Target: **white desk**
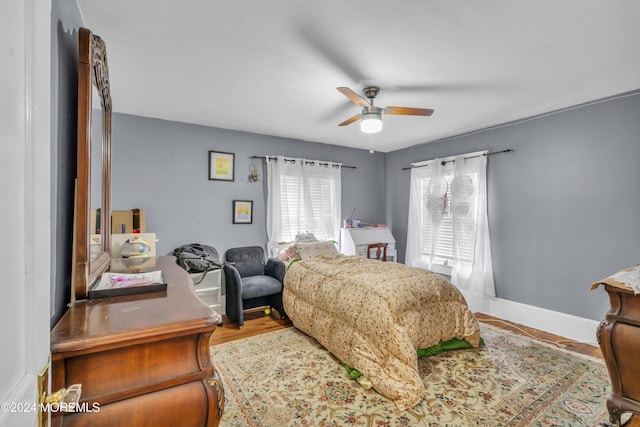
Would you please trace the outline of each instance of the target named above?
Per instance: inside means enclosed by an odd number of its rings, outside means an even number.
[[[388,227],[359,227],[355,228],[341,228],[340,251],[346,255],[354,255],[366,257],[367,245],[374,243],[387,243],[387,259],[396,262],[396,256],[395,239]]]

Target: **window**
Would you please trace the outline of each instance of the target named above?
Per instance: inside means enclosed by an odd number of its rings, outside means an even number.
[[[431,178],[421,178],[422,205],[421,203],[421,222],[420,226],[421,234],[421,254],[432,260],[431,270],[444,274],[450,275],[452,267],[459,260],[469,262],[473,259],[474,244],[473,239],[466,238],[463,234],[459,240],[454,239],[453,214],[452,216],[453,203],[452,184],[454,184],[454,175],[452,170],[442,174],[440,183],[431,185]],[[473,186],[477,178],[477,174],[466,174],[456,179],[468,181]],[[465,199],[464,204],[468,205],[469,201]],[[460,203],[455,203],[459,210]]]
[[[309,177],[305,180],[302,176],[290,175],[282,175],[281,180],[281,189],[282,241],[293,241],[296,234],[305,231],[312,232],[319,240],[337,240],[335,233],[335,225],[341,220],[334,218],[333,214],[336,197],[333,190],[334,186],[334,177]]]
[[[479,152],[445,159],[437,159],[412,165],[408,222],[407,244],[405,261],[407,265],[424,268],[443,274],[450,275],[452,282],[462,289],[495,296],[491,259],[487,212],[486,173],[486,152]]]
[[[319,240],[338,240],[340,227],[341,199],[341,164],[303,159],[291,159],[280,156],[276,158],[267,156],[268,184],[267,217],[267,230],[270,249],[272,256],[292,242],[297,234],[303,232],[312,232]]]

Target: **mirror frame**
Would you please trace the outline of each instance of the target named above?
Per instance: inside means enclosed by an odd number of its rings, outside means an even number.
[[[109,266],[110,260],[111,210],[111,137],[112,102],[110,90],[106,45],[102,39],[85,28],[80,28],[78,43],[78,112],[77,135],[77,166],[73,252],[71,306],[78,300],[86,298],[90,287]],[[94,82],[100,96],[102,111],[102,163],[101,250],[92,260],[90,255],[91,179],[91,155],[92,91]]]

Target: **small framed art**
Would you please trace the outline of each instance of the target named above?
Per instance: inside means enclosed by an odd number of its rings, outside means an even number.
[[[233,200],[233,224],[252,224],[253,208],[253,201],[237,200]]]
[[[209,180],[213,180],[234,181],[234,173],[235,157],[234,153],[230,153],[214,151],[209,151]]]

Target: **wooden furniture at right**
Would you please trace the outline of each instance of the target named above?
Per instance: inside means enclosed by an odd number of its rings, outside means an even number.
[[[632,289],[622,286],[616,286],[614,282],[608,281],[594,284],[594,286],[602,284],[609,297],[610,303],[610,308],[597,330],[597,338],[610,376],[612,391],[606,403],[609,414],[609,422],[605,425],[621,427],[621,414],[629,412],[640,415],[640,356],[640,295],[635,295]]]
[[[380,260],[383,261],[387,261],[387,249],[388,243],[375,243],[367,245],[367,258]]]

